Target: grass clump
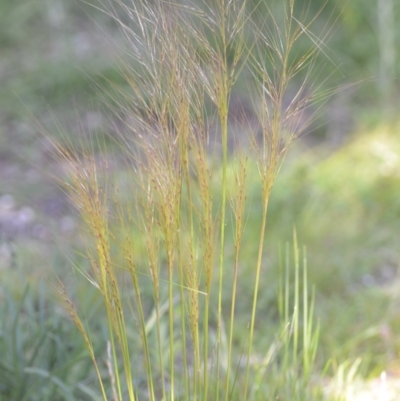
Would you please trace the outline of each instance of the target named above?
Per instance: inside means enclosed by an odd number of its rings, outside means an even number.
[[[92,374],[88,374],[92,369],[90,362],[86,356],[85,346],[77,330],[67,324],[61,309],[56,313],[52,311],[50,303],[51,297],[44,290],[44,285],[39,285],[40,294],[35,294],[30,287],[26,286],[21,295],[21,299],[17,299],[1,285],[0,332],[0,350],[2,357],[0,363],[0,400],[12,400],[19,401],[30,400],[34,401],[45,400],[90,400],[98,398],[99,394],[93,387]]]
[[[317,331],[312,324],[313,304],[306,286],[306,276],[301,280],[299,254],[296,239],[294,249],[295,272],[293,301],[290,296],[289,261],[279,301],[279,309],[283,325],[280,335],[266,350],[260,349],[255,338],[256,331],[265,329],[259,301],[261,277],[266,268],[264,255],[268,205],[272,188],[287,150],[293,140],[306,130],[327,94],[312,87],[316,53],[323,48],[323,41],[310,33],[315,16],[309,16],[307,6],[297,9],[294,0],[284,1],[284,7],[270,8],[261,16],[257,7],[249,10],[247,1],[161,2],[134,1],[129,4],[116,0],[102,7],[119,26],[128,43],[122,50],[120,71],[129,88],[115,88],[108,100],[112,110],[111,126],[119,126],[114,140],[121,145],[121,152],[114,162],[106,151],[101,158],[88,152],[79,153],[74,146],[57,147],[57,157],[69,166],[70,176],[67,187],[92,239],[86,248],[91,267],[84,275],[103,297],[110,338],[105,379],[87,326],[61,285],[60,296],[82,335],[95,365],[104,399],[124,400],[250,400],[272,398],[303,400],[314,396],[309,384],[317,343]],[[244,78],[251,89],[256,122],[239,120],[239,135],[231,135],[230,104],[239,77]],[[251,207],[258,209],[259,223],[256,241],[248,245],[246,225],[249,196],[249,180],[258,187],[260,201]],[[242,290],[241,281],[252,282],[245,331],[237,317]],[[112,168],[114,164],[126,166],[127,176],[124,180]],[[254,258],[241,254],[243,244],[254,249]],[[286,95],[293,87],[298,87],[288,104]],[[305,50],[298,51],[299,40]]]

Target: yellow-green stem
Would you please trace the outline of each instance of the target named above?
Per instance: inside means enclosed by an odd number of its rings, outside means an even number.
[[[204,343],[203,364],[204,362],[203,370],[204,380],[203,401],[208,401],[208,383],[209,379],[208,366],[208,346],[209,348],[208,339],[208,327],[209,315],[210,299],[210,295],[208,290],[206,297],[206,302],[204,314],[204,323],[203,321],[204,329]]]
[[[231,363],[232,355],[233,333],[234,328],[235,306],[236,299],[237,281],[239,261],[239,243],[237,243],[236,246],[235,258],[234,279],[232,290],[231,309],[229,337],[228,359],[227,364],[227,373],[225,389],[225,400],[228,401],[230,392],[229,389],[230,381]]]
[[[157,324],[156,322],[157,330],[157,338],[158,344],[159,360],[161,373],[162,389],[163,399],[166,400],[165,378],[164,367],[163,359],[162,354],[162,345],[161,328],[160,313],[159,306],[159,302],[158,293],[156,298],[155,296],[156,310],[156,318]]]
[[[252,310],[250,328],[249,343],[246,369],[244,391],[243,395],[245,399],[247,397],[249,373],[251,356],[253,343],[254,329],[258,296],[259,281],[261,269],[263,251],[266,225],[269,194],[266,194],[264,198],[263,211],[258,252],[255,281]]]
[[[222,187],[221,216],[220,239],[219,273],[218,307],[217,337],[217,376],[216,383],[219,384],[220,368],[220,348],[221,336],[222,314],[222,288],[224,264],[225,227],[226,211],[227,177],[226,179],[227,161],[227,141],[228,129],[227,118],[228,100],[226,96],[222,105],[221,110],[222,145],[223,156],[222,167]],[[219,392],[218,385],[216,385],[216,401],[219,401]]]
[[[151,401],[155,400],[153,377],[152,369],[151,365],[150,352],[146,330],[146,324],[144,316],[144,310],[140,294],[140,290],[138,281],[135,275],[136,273],[131,272],[132,280],[134,284],[138,306],[140,325],[142,329],[142,338],[145,355],[146,368],[147,372],[148,380],[148,385],[149,397]],[[133,387],[131,390],[132,384],[132,378],[130,378],[128,383],[130,395],[130,397],[133,396]]]
[[[122,399],[121,384],[120,380],[119,369],[117,363],[117,359],[115,343],[113,328],[112,328],[110,319],[108,319],[108,323],[110,336],[112,353],[114,368],[117,387],[119,399]],[[130,401],[135,401],[134,394],[132,394],[132,398],[130,393]],[[100,381],[101,385],[103,383],[101,379]]]
[[[168,276],[169,282],[169,334],[170,338],[169,340],[170,362],[170,399],[174,401],[174,379],[175,381],[174,372],[174,361],[175,357],[174,346],[174,316],[173,293],[173,275],[172,270],[173,268],[172,263],[172,259],[169,255],[168,259],[169,269],[169,278]]]
[[[297,366],[298,345],[299,327],[299,294],[300,279],[299,277],[300,271],[299,251],[297,241],[296,231],[294,231],[294,252],[295,274],[295,289],[294,300],[293,323],[293,366]]]

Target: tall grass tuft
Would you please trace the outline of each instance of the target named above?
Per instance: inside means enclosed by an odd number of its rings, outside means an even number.
[[[59,291],[69,313],[81,332],[96,367],[104,400],[225,400],[306,399],[317,344],[317,330],[313,325],[313,302],[309,300],[306,275],[302,279],[297,241],[294,248],[295,271],[294,298],[290,297],[289,262],[279,300],[279,309],[283,326],[281,334],[268,350],[259,349],[255,343],[256,329],[262,330],[264,323],[259,304],[260,278],[266,267],[264,253],[268,204],[274,182],[290,144],[310,126],[315,114],[329,94],[314,87],[316,54],[324,49],[323,38],[310,32],[316,15],[309,15],[311,7],[290,0],[263,7],[248,1],[205,0],[201,2],[179,1],[111,1],[101,7],[118,25],[127,45],[120,45],[121,55],[120,73],[124,76],[128,87],[113,89],[107,101],[112,111],[110,118],[114,141],[120,146],[117,160],[110,162],[111,156],[106,148],[102,155],[76,151],[73,146],[58,146],[56,157],[65,161],[69,168],[68,191],[86,226],[91,239],[87,247],[91,270],[83,274],[103,297],[109,332],[108,368],[104,372],[94,350],[89,331],[62,287]],[[250,206],[259,209],[260,222],[255,260],[241,257],[242,245],[247,242],[246,211],[249,207],[249,180],[258,184],[262,197],[262,204]],[[256,122],[242,119],[234,136],[230,114],[230,102],[236,86],[244,82],[250,90]],[[237,309],[245,297],[251,297],[251,306],[247,313],[247,329],[240,326]],[[251,293],[246,294],[242,282],[252,281]]]

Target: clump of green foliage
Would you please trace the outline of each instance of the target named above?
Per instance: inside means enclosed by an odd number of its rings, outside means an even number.
[[[0,329],[0,350],[2,357],[0,363],[0,400],[14,400],[18,401],[29,400],[74,400],[78,398],[84,400],[90,400],[98,398],[98,394],[93,388],[93,374],[87,374],[93,370],[85,352],[85,345],[75,327],[68,324],[63,313],[54,311],[50,302],[51,298],[42,283],[38,288],[38,294],[28,286],[23,289],[19,300],[5,288],[1,288]]]

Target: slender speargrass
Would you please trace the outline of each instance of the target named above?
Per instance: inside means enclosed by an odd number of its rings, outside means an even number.
[[[293,313],[291,309],[289,270],[287,266],[279,301],[283,329],[279,341],[273,343],[260,368],[253,362],[259,351],[255,345],[260,279],[265,263],[264,253],[268,206],[273,185],[289,146],[311,123],[310,118],[303,118],[309,107],[329,94],[320,95],[310,80],[316,64],[316,55],[324,43],[310,32],[315,16],[309,16],[309,7],[298,11],[294,0],[284,1],[283,8],[271,6],[264,15],[247,1],[219,0],[192,2],[111,0],[99,7],[118,24],[126,44],[118,44],[120,61],[119,70],[128,86],[108,88],[106,101],[110,109],[110,129],[120,152],[114,171],[105,163],[112,157],[106,148],[101,156],[89,150],[80,154],[71,147],[56,145],[56,156],[69,166],[67,189],[89,231],[92,241],[87,247],[91,270],[84,274],[103,296],[109,330],[112,365],[107,366],[113,389],[105,386],[90,338],[63,288],[62,296],[71,316],[82,333],[96,367],[104,400],[112,394],[113,400],[249,400],[272,396],[259,382],[261,375],[271,368],[284,387],[286,374],[301,371],[301,386],[307,387],[315,357],[317,338],[313,322],[313,301],[309,302],[306,269],[300,277],[298,245],[294,238],[295,281]],[[257,119],[256,127],[244,123],[242,133],[251,145],[230,151],[231,136],[230,99],[239,79],[248,79]],[[243,260],[241,249],[246,240],[246,214],[248,210],[249,171],[258,171],[258,177],[251,177],[261,194],[259,231],[254,260]],[[253,277],[251,308],[248,312],[248,329],[240,347],[234,334],[238,330],[237,307],[241,301],[242,279]],[[281,375],[271,367],[274,363],[273,353],[278,349],[283,353]],[[287,106],[286,95],[294,81],[298,89]],[[229,306],[224,302],[225,294],[230,295]]]

